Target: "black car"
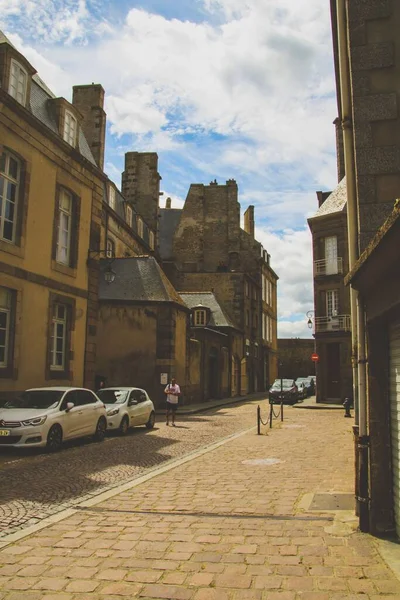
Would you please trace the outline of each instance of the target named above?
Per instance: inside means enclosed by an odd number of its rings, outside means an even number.
[[[298,389],[294,380],[292,379],[276,379],[273,384],[269,390],[269,399],[277,403],[292,404],[292,405],[298,402]]]

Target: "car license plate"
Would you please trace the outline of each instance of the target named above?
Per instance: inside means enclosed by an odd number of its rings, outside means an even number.
[[[10,434],[10,430],[0,429],[0,436],[9,436]]]

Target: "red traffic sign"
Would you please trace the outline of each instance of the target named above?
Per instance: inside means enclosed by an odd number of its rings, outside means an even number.
[[[319,360],[319,355],[317,353],[313,353],[311,356],[311,360],[314,362],[318,362]]]

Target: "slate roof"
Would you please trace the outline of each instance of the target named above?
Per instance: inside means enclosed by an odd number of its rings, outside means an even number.
[[[346,177],[344,177],[339,184],[323,203],[312,218],[321,217],[327,215],[345,211],[347,203],[347,198]]]
[[[32,114],[42,123],[59,136],[59,132],[56,121],[55,115],[51,109],[49,101],[56,97],[37,74],[32,75],[32,81],[30,95],[30,106]],[[79,128],[78,147],[80,154],[94,165],[97,165],[81,128]],[[5,35],[0,30],[0,44],[6,43],[15,48]]]
[[[208,325],[210,327],[235,327],[226,315],[212,292],[181,292],[180,296],[188,308],[192,309],[200,305],[210,309],[211,313]]]
[[[173,255],[173,237],[180,220],[182,209],[167,209],[160,209],[159,232],[159,243],[160,255],[163,260],[171,259]]]
[[[103,277],[100,274],[99,296],[100,300],[105,301],[110,300],[139,302],[173,302],[185,307],[184,303],[160,267],[154,257],[148,256],[143,256],[139,257],[120,258],[112,260],[111,267],[115,274],[115,280],[110,284],[106,283]],[[100,261],[101,271],[105,270],[110,262],[107,258]]]

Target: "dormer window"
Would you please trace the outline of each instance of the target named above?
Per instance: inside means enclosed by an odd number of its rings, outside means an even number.
[[[109,206],[114,210],[115,210],[115,206],[116,204],[115,200],[116,196],[115,195],[115,191],[114,187],[110,185],[109,188],[109,199],[108,197],[109,202]]]
[[[196,309],[194,312],[194,325],[197,326],[205,326],[206,324],[206,310],[204,309]]]
[[[25,106],[26,102],[27,89],[28,75],[27,73],[18,62],[12,59],[11,64],[9,86],[9,94],[17,101],[21,104]]]
[[[74,117],[72,113],[66,110],[65,113],[64,127],[63,138],[67,143],[74,147],[75,147],[76,143],[77,131],[77,121],[75,117]]]
[[[133,214],[131,206],[127,205],[126,208],[126,220],[129,226],[132,227],[132,220]]]
[[[143,237],[144,232],[143,229],[143,221],[139,216],[137,222],[137,228],[138,234],[142,239]]]

